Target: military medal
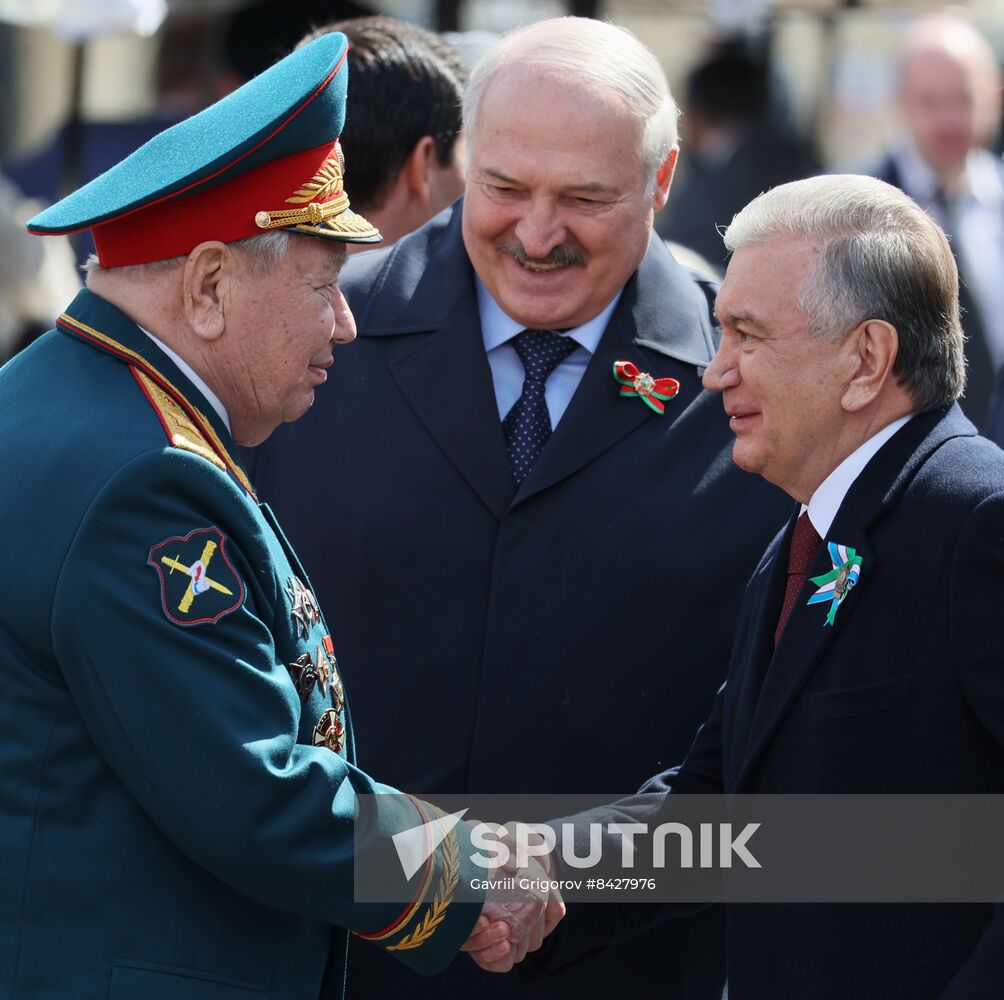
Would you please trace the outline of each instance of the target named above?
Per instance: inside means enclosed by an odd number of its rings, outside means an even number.
[[[342,684],[337,669],[337,662],[334,652],[333,643],[330,635],[325,635],[316,650],[316,661],[318,677],[322,694],[327,698],[329,679],[333,705],[336,711],[341,712],[344,706],[344,696]]]
[[[832,564],[831,572],[810,579],[818,588],[808,600],[807,605],[829,602],[830,606],[825,621],[825,625],[833,625],[837,611],[846,597],[859,581],[862,568],[862,558],[854,548],[828,541],[827,548]]]
[[[330,635],[326,635],[322,641],[331,667],[331,688],[332,700],[336,711],[340,713],[344,709],[345,702],[343,686],[337,668],[337,660],[334,653],[333,643]]]
[[[328,690],[328,684],[331,670],[329,661],[326,654],[323,646],[319,644],[316,650],[316,667],[319,684],[322,695],[327,696]]]
[[[620,385],[620,396],[625,397],[638,397],[656,413],[662,415],[665,410],[665,402],[671,400],[679,392],[680,384],[677,380],[670,378],[655,378],[648,373],[642,372],[630,361],[615,361],[613,368],[613,373],[616,380]]]
[[[289,576],[286,591],[292,603],[291,613],[298,638],[306,638],[312,625],[320,623],[321,619],[320,609],[314,596],[296,576]]]
[[[313,732],[313,745],[319,747],[326,747],[336,753],[342,750],[343,744],[344,728],[338,713],[333,709],[329,708],[323,714],[315,726]]]
[[[295,662],[288,665],[288,670],[301,699],[305,703],[309,698],[315,684],[319,678],[319,672],[311,658],[310,653],[304,653],[299,656]]]

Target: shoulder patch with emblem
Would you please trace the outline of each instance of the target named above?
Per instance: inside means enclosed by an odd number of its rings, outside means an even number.
[[[152,547],[147,562],[156,570],[160,582],[162,606],[167,617],[176,624],[186,626],[215,623],[239,607],[244,602],[245,590],[243,583],[230,561],[225,550],[225,536],[215,527],[194,530],[183,536],[173,536]]]

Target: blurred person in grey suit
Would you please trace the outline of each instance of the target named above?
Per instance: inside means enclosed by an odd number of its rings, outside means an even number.
[[[999,126],[1001,111],[1001,77],[996,56],[988,41],[971,22],[956,14],[940,13],[922,17],[911,25],[902,49],[896,104],[904,131],[884,161],[872,173],[900,188],[922,206],[949,235],[960,273],[960,299],[966,336],[967,388],[960,405],[978,429],[987,427],[987,411],[996,375],[1004,363],[1004,164],[990,149]]]

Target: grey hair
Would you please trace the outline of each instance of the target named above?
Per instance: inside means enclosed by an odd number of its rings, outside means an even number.
[[[642,126],[641,163],[647,177],[654,181],[657,171],[671,151],[678,148],[677,120],[679,112],[657,57],[629,30],[606,22],[580,17],[561,17],[538,22],[509,33],[479,61],[472,73],[464,94],[463,119],[469,157],[475,138],[480,105],[489,86],[500,72],[513,65],[532,66],[573,76],[576,80],[617,96]]]
[[[803,238],[818,250],[816,263],[797,291],[798,304],[807,316],[809,336],[834,341],[869,319],[883,320],[896,328],[900,348],[892,371],[921,413],[959,399],[965,388],[964,338],[960,320],[957,268],[947,237],[927,213],[897,188],[873,178],[854,175],[832,175],[788,183],[761,194],[736,215],[723,235],[728,250],[779,238]]]
[[[249,256],[251,271],[259,274],[269,272],[281,262],[288,250],[292,233],[286,230],[279,230],[249,237],[228,244]],[[146,263],[113,268],[120,274],[134,277],[138,280],[155,276],[184,264],[187,254]],[[87,277],[96,272],[104,270],[96,255],[91,254],[82,265],[82,269]]]

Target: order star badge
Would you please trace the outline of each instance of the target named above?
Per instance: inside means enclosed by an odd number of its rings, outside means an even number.
[[[339,713],[330,707],[322,715],[314,728],[312,742],[314,746],[327,748],[337,753],[342,750],[344,742],[344,727],[339,717]]]
[[[862,569],[862,558],[854,548],[833,542],[827,542],[827,548],[832,564],[831,572],[810,579],[818,588],[806,603],[810,605],[829,602],[830,606],[825,621],[825,625],[833,625],[837,611],[849,592],[856,586],[859,581]]]
[[[625,397],[638,397],[656,413],[662,415],[665,410],[665,402],[669,401],[679,392],[680,384],[677,380],[670,378],[655,378],[648,373],[642,372],[632,362],[623,360],[614,362],[613,371],[614,377],[620,385],[620,396]]]
[[[312,592],[295,576],[289,576],[287,583],[286,591],[290,598],[292,604],[291,613],[298,638],[306,638],[313,624],[318,624],[321,620],[320,609]]]

